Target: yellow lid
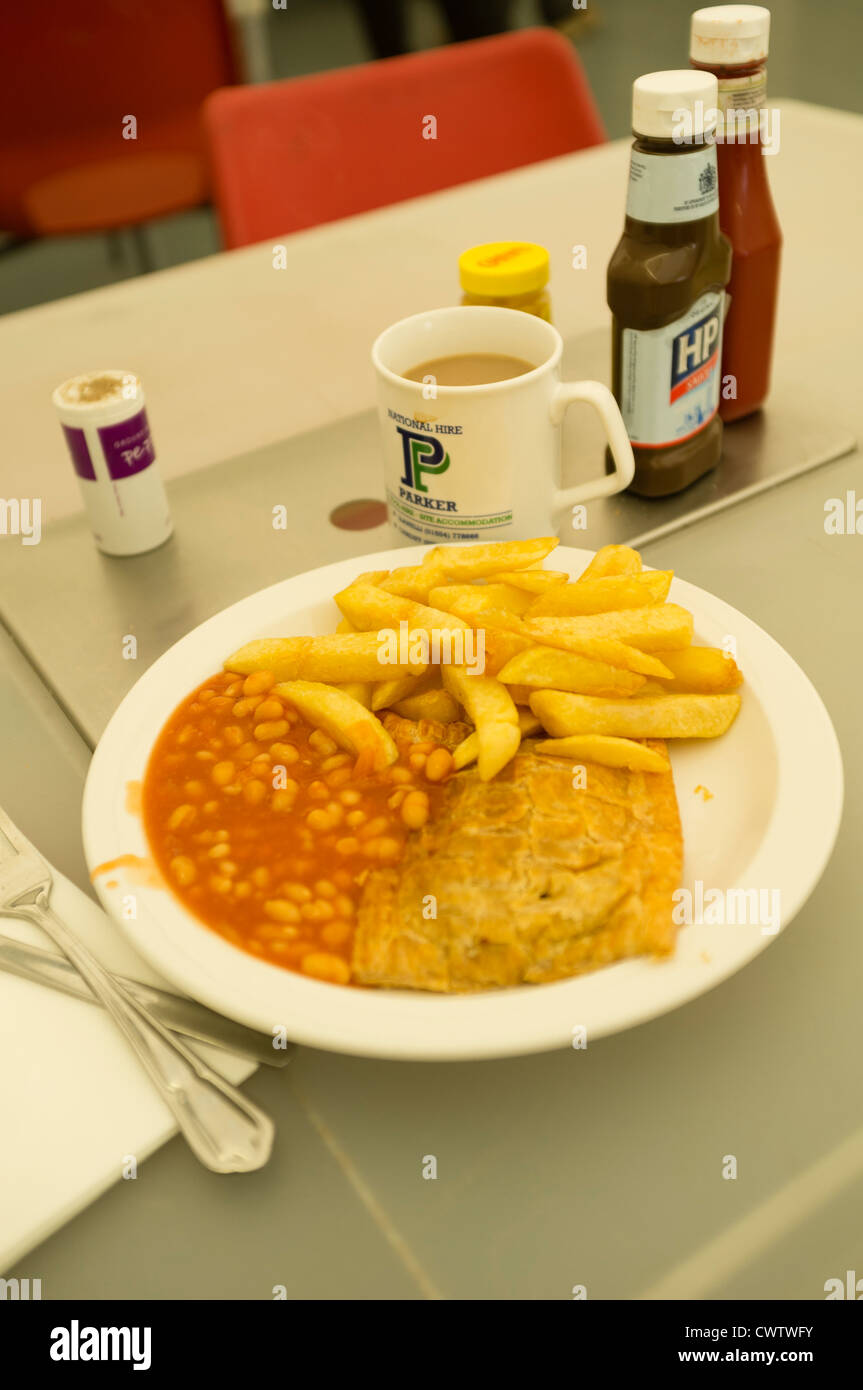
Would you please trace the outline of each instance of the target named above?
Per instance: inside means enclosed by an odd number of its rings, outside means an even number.
[[[473,247],[463,252],[459,258],[459,269],[461,288],[468,293],[491,296],[519,295],[543,288],[549,279],[550,267],[549,255],[546,249],[532,242],[502,241]]]

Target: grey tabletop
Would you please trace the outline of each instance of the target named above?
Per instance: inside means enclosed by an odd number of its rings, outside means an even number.
[[[737,977],[670,1015],[577,1051],[474,1064],[420,1065],[362,1060],[301,1048],[285,1073],[255,1075],[246,1088],[277,1119],[278,1137],[272,1162],[259,1174],[223,1179],[203,1172],[181,1141],[173,1140],[144,1164],[140,1182],[120,1183],[7,1273],[43,1278],[46,1297],[268,1298],[282,1285],[291,1299],[569,1299],[580,1285],[590,1297],[824,1298],[824,1281],[861,1267],[863,1216],[859,978],[863,955],[855,862],[860,839],[859,596],[862,571],[860,537],[825,533],[824,505],[858,486],[861,456],[854,452],[644,544],[645,563],[670,568],[744,611],[785,646],[819,688],[840,736],[849,787],[839,843],[822,880],[791,928]],[[170,488],[178,533],[162,551],[119,562],[97,554],[81,518],[51,526],[39,548],[1,547],[0,758],[5,806],[54,863],[86,890],[77,808],[90,750],[125,689],[172,641],[230,601],[289,574],[389,545],[387,531],[341,532],[326,522],[331,508],[348,497],[380,493],[372,421],[363,417],[186,477]],[[851,419],[824,435],[825,456],[843,449],[862,423]],[[270,508],[281,501],[290,506],[290,530],[273,532]],[[138,662],[122,660],[121,638],[138,635]],[[729,1154],[738,1158],[737,1180],[722,1178]],[[423,1178],[425,1156],[437,1158],[437,1178]]]

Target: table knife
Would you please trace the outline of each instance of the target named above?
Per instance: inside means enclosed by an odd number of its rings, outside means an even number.
[[[225,1017],[197,1002],[120,975],[121,983],[168,1028],[187,1037],[208,1043],[266,1065],[280,1067],[287,1064],[294,1050],[293,1043],[285,1049],[274,1049],[271,1038]],[[44,984],[90,1003],[99,1003],[73,965],[65,958],[51,951],[23,943],[0,934],[0,969],[37,983]]]

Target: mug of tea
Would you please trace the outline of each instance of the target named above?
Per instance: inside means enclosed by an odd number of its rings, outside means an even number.
[[[463,306],[433,310],[401,320],[384,331],[373,344],[372,357],[377,377],[388,511],[393,528],[412,541],[428,543],[526,537],[557,532],[563,521],[562,513],[577,504],[618,492],[631,482],[634,470],[633,453],[618,406],[607,387],[595,381],[563,382],[559,376],[563,342],[555,327],[538,317],[505,307]],[[562,421],[568,406],[586,401],[600,414],[613,464],[613,470],[565,489],[560,486]]]

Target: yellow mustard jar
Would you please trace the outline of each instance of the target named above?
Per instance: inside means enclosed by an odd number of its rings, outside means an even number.
[[[533,314],[548,321],[552,320],[548,283],[550,272],[550,258],[546,249],[536,244],[517,241],[505,241],[485,244],[467,249],[459,257],[459,272],[463,305],[480,305],[512,308]]]

